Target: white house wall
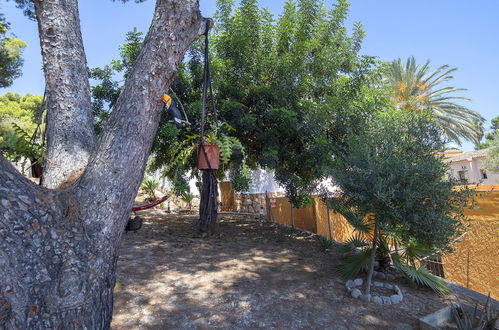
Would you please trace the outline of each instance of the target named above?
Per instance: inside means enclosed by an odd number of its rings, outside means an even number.
[[[251,171],[251,181],[249,190],[245,193],[255,194],[268,192],[269,193],[273,193],[284,192],[284,190],[278,183],[275,179],[273,172],[260,169],[256,169],[258,170]]]
[[[462,170],[466,170],[466,178],[470,184],[475,184],[479,183],[488,185],[495,184],[499,184],[499,173],[497,172],[486,171],[487,179],[482,179],[482,174],[480,170],[484,168],[482,160],[474,159],[470,161],[469,160],[456,162],[449,164],[450,169],[453,176],[457,178],[458,176],[458,172]]]

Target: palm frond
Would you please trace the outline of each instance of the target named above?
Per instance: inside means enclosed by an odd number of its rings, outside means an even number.
[[[411,281],[419,285],[424,286],[430,288],[437,293],[441,295],[444,295],[450,292],[446,283],[443,279],[430,273],[423,264],[418,268],[402,263],[394,261],[395,266]]]
[[[362,271],[367,271],[369,266],[370,260],[370,249],[366,249],[356,253],[343,258],[343,262],[339,269],[340,275],[344,278],[348,278],[352,277],[356,275]]]
[[[363,214],[360,214],[351,209],[342,209],[340,210],[335,210],[343,216],[355,230],[361,233],[368,234],[372,231],[373,226]]]
[[[409,264],[413,264],[417,261],[419,261],[426,257],[432,256],[433,252],[430,248],[422,244],[410,243],[406,243],[404,247],[401,249],[400,256],[404,262]]]
[[[393,61],[387,71],[386,79],[392,87],[395,100],[399,108],[419,113],[430,112],[434,117],[436,122],[442,129],[443,136],[460,144],[462,139],[477,143],[483,134],[481,125],[484,121],[483,117],[474,111],[453,101],[469,101],[469,98],[454,93],[463,92],[467,89],[448,86],[441,87],[442,84],[453,79],[452,73],[458,70],[447,65],[440,66],[432,72],[429,71],[429,60],[421,66],[417,65],[415,58],[410,56],[404,64],[400,58]]]
[[[352,208],[347,206],[339,199],[331,198],[327,202],[332,210],[336,213],[341,214],[349,223],[349,224],[353,226],[355,230],[361,233],[368,234],[372,231],[373,226],[366,217],[365,215]]]
[[[370,243],[366,238],[361,235],[357,233],[346,240],[344,244],[337,248],[337,252],[343,253],[352,252],[360,248],[362,248],[369,247]]]

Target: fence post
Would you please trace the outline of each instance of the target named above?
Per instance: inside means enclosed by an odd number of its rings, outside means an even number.
[[[290,202],[291,208],[291,213],[292,227],[295,228],[294,210],[293,204],[291,203]]]
[[[332,241],[332,232],[330,216],[330,212],[329,205],[326,198],[326,200],[325,200],[327,215],[328,225],[329,233],[329,237]]]
[[[266,191],[265,194],[266,214],[267,212],[267,221],[272,221],[272,216],[271,212],[270,201],[268,195],[268,191]]]

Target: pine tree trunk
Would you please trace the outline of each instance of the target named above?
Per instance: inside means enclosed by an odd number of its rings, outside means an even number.
[[[46,80],[53,79],[56,83],[48,83],[47,95],[51,94],[47,127],[48,140],[62,143],[49,143],[47,155],[57,155],[62,162],[52,166],[64,169],[74,159],[85,159],[77,166],[83,166],[76,174],[71,171],[56,172],[49,170],[45,173],[46,187],[41,187],[26,179],[0,154],[0,329],[108,329],[111,321],[116,262],[124,228],[131,211],[131,207],[141,181],[162,110],[160,99],[172,82],[185,52],[193,41],[205,32],[207,24],[212,22],[200,16],[198,0],[158,0],[152,23],[139,56],[125,83],[124,89],[106,126],[97,142],[88,141],[88,146],[81,143],[82,136],[92,139],[93,133],[85,121],[79,125],[78,119],[87,118],[91,112],[86,91],[77,91],[89,85],[80,85],[80,75],[84,56],[80,39],[77,0],[36,0]],[[77,56],[74,63],[61,53],[61,49]],[[67,91],[76,100],[64,100]],[[53,112],[61,110],[65,113],[63,119]]]
[[[70,191],[45,190],[20,175],[5,159],[1,157],[0,172],[0,306],[0,328],[27,329],[70,329],[75,328],[104,329],[109,327],[112,313],[112,295],[117,254],[122,231],[118,231],[111,239],[100,232],[100,223],[96,221],[85,223],[85,210],[81,208],[81,201]]]
[[[217,220],[218,212],[218,183],[213,171],[207,170],[203,170],[202,179],[202,185],[200,203],[200,210],[199,229],[201,233],[205,233],[211,235],[217,232],[218,226]]]
[[[90,154],[95,144],[95,135],[93,129],[93,123],[92,112],[87,110],[91,108],[91,97],[87,66],[80,26],[77,0],[46,0],[35,1],[36,15],[38,23],[46,86],[47,117],[47,150],[45,154],[43,185],[48,188],[58,188],[71,174],[78,175],[86,165]]]

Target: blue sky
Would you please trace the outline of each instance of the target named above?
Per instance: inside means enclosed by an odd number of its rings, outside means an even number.
[[[473,100],[464,104],[477,111],[487,119],[487,128],[491,118],[499,115],[499,0],[470,1],[466,0],[351,0],[350,16],[346,25],[350,27],[358,20],[363,24],[367,33],[361,52],[388,61],[400,57],[404,59],[413,54],[420,63],[430,58],[432,69],[445,64],[459,68],[451,85],[469,89],[463,94]],[[80,15],[85,48],[89,67],[101,66],[118,57],[118,45],[123,43],[126,32],[136,27],[141,31],[146,32],[149,25],[154,7],[154,0],[149,0],[142,4],[114,2],[103,0],[80,0]],[[12,1],[0,0],[0,10],[11,24],[11,31],[28,44],[24,54],[25,62],[22,76],[9,88],[0,89],[0,94],[10,91],[21,93],[43,94],[44,82],[41,66],[41,58],[36,23],[26,19]],[[260,4],[270,10],[277,16],[282,8],[284,0],[260,0]],[[200,0],[203,16],[212,16],[214,9],[214,0]],[[472,150],[473,146],[468,143],[462,146],[464,150]],[[325,0],[326,5],[329,9],[335,1]]]

